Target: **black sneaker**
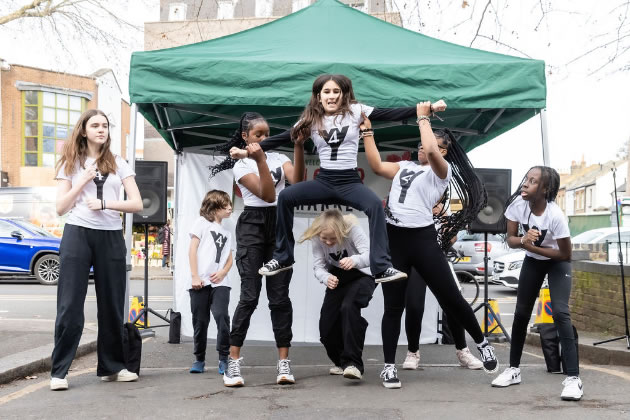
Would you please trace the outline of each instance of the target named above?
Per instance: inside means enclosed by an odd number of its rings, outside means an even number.
[[[477,346],[480,353],[484,371],[488,373],[493,373],[499,370],[499,364],[495,354],[494,348],[488,343],[486,343],[482,346]]]
[[[397,376],[397,370],[394,364],[385,364],[380,376],[383,380],[383,387],[390,389],[396,389],[401,388],[401,383]]]
[[[273,259],[263,265],[258,271],[259,274],[265,276],[272,276],[284,271],[288,270],[292,268],[292,264],[286,265],[282,264],[276,260]]]
[[[375,283],[381,283],[399,280],[405,279],[407,278],[407,274],[396,269],[391,267],[384,271],[385,272],[380,273],[375,276]]]

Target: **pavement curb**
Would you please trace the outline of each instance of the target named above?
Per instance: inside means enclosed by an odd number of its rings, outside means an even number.
[[[593,364],[630,366],[630,350],[623,350],[611,349],[599,346],[593,346],[592,343],[579,343],[578,346],[579,356],[580,360],[583,360]],[[540,348],[540,337],[538,333],[528,332],[526,339],[526,344],[527,344]]]
[[[54,345],[49,344],[5,357],[0,359],[0,384],[5,384],[17,379],[37,373],[51,370],[51,356]],[[80,357],[96,351],[97,346],[96,335],[81,340],[75,357]]]

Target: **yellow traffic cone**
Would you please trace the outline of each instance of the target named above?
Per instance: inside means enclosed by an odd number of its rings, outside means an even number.
[[[501,321],[500,314],[499,306],[497,301],[493,298],[489,298],[488,302],[490,306],[498,318],[496,319],[493,315],[488,309],[488,319],[487,323],[488,327],[488,331],[491,336],[496,334],[497,335],[502,335],[503,332],[497,321]],[[480,323],[482,331],[485,334],[484,328],[483,315]]]
[[[536,314],[536,317],[534,323],[535,324],[553,323],[552,311],[552,307],[550,297],[549,289],[547,288],[540,289],[539,298]]]
[[[128,318],[128,322],[133,321],[139,313],[142,308],[144,308],[143,298],[140,296],[134,296],[131,303]],[[144,322],[145,316],[144,314],[136,321],[136,325],[139,329],[144,328]],[[147,324],[148,328],[150,325],[150,320]]]

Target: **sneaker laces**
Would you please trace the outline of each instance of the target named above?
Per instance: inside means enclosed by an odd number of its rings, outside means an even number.
[[[237,359],[232,359],[231,357],[228,361],[227,376],[230,377],[239,377],[241,376],[240,371],[240,364],[243,359],[242,357],[241,357]]]
[[[290,360],[288,359],[283,359],[278,361],[277,372],[278,370],[278,375],[290,375],[291,373]]]
[[[385,364],[385,365],[382,372],[381,371],[380,377],[385,380],[388,380],[393,378],[397,378],[397,370],[394,364]]]
[[[494,348],[488,344],[480,348],[480,352],[482,357],[483,362],[492,361],[490,360],[495,360],[496,358],[494,354]]]
[[[279,261],[278,261],[274,259],[269,260],[264,266],[269,270],[274,270],[278,268],[279,268],[280,264]]]
[[[566,386],[571,384],[575,382],[576,383],[578,383],[579,379],[579,377],[575,376],[569,376],[571,377],[567,377],[562,383],[563,386]]]

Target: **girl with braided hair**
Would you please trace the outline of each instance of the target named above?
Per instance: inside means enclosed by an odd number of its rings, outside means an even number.
[[[495,387],[505,387],[522,382],[519,366],[525,340],[527,327],[534,305],[545,277],[547,275],[554,322],[557,328],[562,350],[562,356],[568,377],[563,381],[563,390],[560,397],[564,400],[580,400],[583,394],[582,382],[579,376],[579,366],[575,338],[568,305],[572,282],[571,271],[571,252],[572,248],[568,224],[564,215],[559,207],[554,201],[558,192],[560,181],[559,175],[553,168],[542,166],[534,166],[527,173],[516,192],[508,200],[505,213],[507,220],[507,242],[510,248],[522,248],[526,252],[519,278],[510,352],[510,366],[491,383]],[[523,236],[518,236],[519,224],[524,232]]]
[[[367,159],[374,172],[393,181],[388,199],[389,213],[387,231],[392,252],[392,263],[408,274],[412,267],[422,276],[448,317],[457,321],[471,336],[477,345],[485,371],[490,373],[498,370],[498,363],[494,351],[485,338],[470,306],[458,290],[441,247],[446,247],[461,224],[470,222],[485,203],[483,188],[464,153],[450,133],[437,139],[430,126],[430,102],[424,102],[417,105],[417,114],[421,140],[418,151],[418,164],[409,161],[393,162],[382,162],[371,129],[371,122],[366,118],[361,126]],[[381,376],[385,388],[401,388],[395,365],[395,356],[400,327],[400,320],[405,304],[405,282],[383,284],[384,304],[385,308],[382,323],[382,337],[385,363]],[[460,186],[469,207],[462,215],[454,214],[441,225],[441,246],[434,224],[432,208],[442,197],[452,178],[455,182],[464,181]],[[472,185],[469,191],[465,185]],[[478,193],[476,197],[468,193]]]
[[[277,153],[264,153],[259,143],[269,136],[269,126],[261,114],[247,111],[242,117],[238,128],[231,140],[225,147],[245,146],[250,158],[237,161],[229,157],[210,170],[213,175],[224,169],[233,168],[234,178],[242,194],[245,207],[238,220],[236,228],[237,247],[235,262],[241,278],[241,292],[239,302],[233,316],[230,337],[229,357],[224,365],[220,365],[219,371],[223,374],[224,385],[231,387],[245,385],[240,370],[241,357],[240,352],[247,334],[251,317],[257,306],[262,286],[262,276],[258,274],[258,269],[263,262],[270,258],[275,246],[276,214],[277,195],[284,189],[286,180],[293,185],[303,180],[304,169],[303,142],[297,140],[294,144],[294,155],[295,165],[284,155]],[[288,357],[290,344],[292,337],[292,306],[289,296],[289,285],[292,275],[291,269],[267,281],[266,287],[273,329],[279,356],[276,380],[278,384],[291,384],[295,382]]]

